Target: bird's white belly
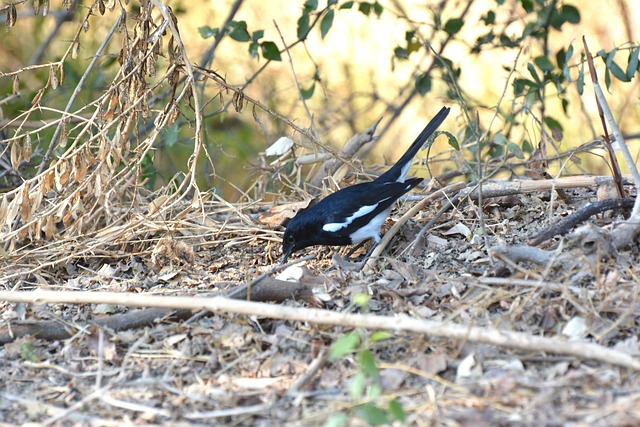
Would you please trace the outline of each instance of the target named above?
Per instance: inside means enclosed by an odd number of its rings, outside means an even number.
[[[390,212],[391,207],[375,216],[368,224],[360,228],[350,235],[351,240],[353,244],[359,243],[365,240],[369,239],[373,239],[377,243],[381,240],[380,236],[379,231],[383,223],[384,223]]]

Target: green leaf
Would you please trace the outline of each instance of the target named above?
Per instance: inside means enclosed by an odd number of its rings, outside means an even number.
[[[485,25],[493,25],[495,22],[495,18],[496,16],[494,11],[488,11],[486,15],[481,18]]]
[[[559,50],[558,50],[555,56],[556,61],[558,68],[562,69],[566,63],[566,53],[563,47]]]
[[[202,38],[206,38],[215,37],[217,36],[219,32],[219,28],[212,28],[208,26],[203,26],[198,28],[198,30]]]
[[[518,2],[520,2],[527,13],[531,13],[533,11],[534,5],[533,0],[521,0]]]
[[[542,85],[541,79],[540,78],[532,63],[528,63],[527,66],[527,68],[530,73],[534,79],[536,83],[540,86]]]
[[[570,70],[568,66],[564,66],[562,69],[562,73],[564,77],[567,82],[571,82],[572,80],[571,74]]]
[[[522,94],[527,85],[528,79],[520,78],[515,78],[513,83],[514,93],[515,96],[518,96]]]
[[[565,63],[568,63],[570,60],[574,52],[574,49],[572,44],[570,44],[568,50],[566,51],[565,58]]]
[[[258,56],[260,44],[258,42],[254,41],[252,41],[249,46],[249,51],[250,55],[252,58],[256,58]]]
[[[367,392],[367,397],[373,400],[381,396],[382,394],[382,388],[378,381],[374,384],[372,384],[368,387]]]
[[[333,5],[337,4],[337,0],[328,0],[327,3],[327,7],[333,6]]]
[[[356,293],[353,298],[353,302],[362,309],[366,309],[368,308],[369,300],[369,296],[365,293]]]
[[[576,82],[577,88],[579,94],[582,95],[584,91],[584,62],[580,68],[578,78]]]
[[[462,27],[464,23],[464,20],[460,18],[452,18],[447,21],[444,26],[444,31],[451,35],[454,35],[459,32]]]
[[[34,344],[30,342],[23,342],[20,346],[20,356],[22,360],[32,362],[37,362],[39,358],[38,359],[36,348]]]
[[[252,33],[251,38],[253,41],[257,41],[262,38],[264,34],[264,30],[257,30]]]
[[[359,8],[358,8],[360,12],[367,16],[369,16],[369,15],[371,11],[371,6],[373,6],[369,3],[364,2],[360,3]]]
[[[379,379],[380,376],[376,365],[375,360],[372,354],[369,350],[364,349],[359,352],[358,357],[358,361],[360,366],[360,370],[364,373],[366,377],[375,379]]]
[[[496,133],[493,138],[493,142],[498,145],[506,145],[508,142],[505,136],[501,133]]]
[[[377,0],[373,5],[374,12],[378,18],[380,17],[383,12],[383,8],[381,4],[380,4]]]
[[[275,43],[271,41],[266,41],[261,44],[262,54],[265,59],[276,61],[281,61],[281,55],[279,49]]]
[[[338,413],[330,416],[327,420],[323,425],[323,427],[348,427],[349,425],[349,419],[346,414],[342,413]]]
[[[360,336],[358,332],[353,331],[342,336],[336,341],[335,341],[331,347],[329,359],[332,361],[351,353],[356,349],[360,342]]]
[[[359,399],[363,397],[366,384],[366,375],[362,372],[358,372],[352,379],[349,386],[349,392],[351,396],[354,400]]]
[[[512,39],[508,36],[505,34],[501,34],[499,38],[501,45],[501,46],[508,47],[514,47],[518,45],[519,41]]]
[[[623,82],[628,82],[631,80],[618,64],[614,61],[612,61],[609,67],[609,70],[610,68],[612,74],[619,80]]]
[[[507,150],[512,153],[519,159],[523,159],[525,158],[521,148],[516,144],[513,142],[508,142],[506,146]]]
[[[141,169],[142,171],[142,180],[146,181],[145,186],[149,189],[155,188],[153,187],[159,174],[154,165],[153,157],[149,152],[143,156]]]
[[[351,9],[353,7],[354,3],[354,1],[348,1],[344,3],[340,6],[340,9]]]
[[[400,59],[407,59],[408,57],[408,53],[406,49],[401,47],[396,47],[394,50],[394,56]]]
[[[371,403],[367,403],[360,406],[356,409],[357,414],[361,419],[367,423],[372,426],[378,426],[385,425],[391,423],[385,411]]]
[[[405,41],[407,41],[409,43],[414,39],[415,35],[415,31],[406,31],[405,34]]]
[[[302,88],[300,89],[302,97],[302,98],[306,100],[310,99],[313,95],[315,90],[315,82],[307,89]]]
[[[534,22],[528,22],[525,26],[523,31],[522,38],[526,38],[532,34],[536,31],[538,27],[536,23]]]
[[[445,131],[439,131],[434,134],[436,136],[443,134],[447,136],[448,140],[448,144],[457,151],[460,151],[460,147],[459,143],[457,139],[454,135],[449,132]]]
[[[382,341],[390,338],[394,335],[389,332],[390,331],[382,330],[378,330],[380,331],[375,331],[370,335],[369,340],[369,341],[373,343]]]
[[[610,90],[611,82],[611,74],[609,68],[605,69],[605,83],[607,90]]]
[[[334,9],[330,9],[325,15],[322,19],[320,24],[321,34],[322,39],[324,39],[331,27],[333,22],[335,10]]]
[[[416,88],[419,93],[423,96],[427,94],[431,89],[432,85],[432,81],[430,76],[428,73],[424,73],[416,78]]]
[[[229,36],[233,39],[240,42],[246,42],[252,40],[247,30],[247,25],[245,21],[232,21],[228,23],[229,31]]]
[[[309,16],[308,14],[304,14],[298,19],[297,26],[297,36],[299,40],[305,40],[310,30],[310,25]]]
[[[539,56],[534,59],[534,63],[544,72],[553,71],[554,67],[549,58],[543,55],[542,55],[540,56]]]
[[[557,120],[552,117],[548,116],[547,115],[544,119],[545,124],[552,130],[556,129],[562,131],[563,131],[563,127],[562,126]]]
[[[629,56],[628,63],[626,71],[626,75],[630,80],[634,76],[639,64],[639,60],[640,48],[636,47],[630,51]]]
[[[565,4],[560,9],[560,14],[564,21],[569,22],[573,24],[578,24],[580,21],[580,14],[578,9],[574,6]]]
[[[318,0],[306,0],[304,4],[304,9],[306,13],[316,10],[318,7]]]
[[[406,414],[403,407],[401,403],[396,400],[398,399],[394,399],[389,402],[389,413],[397,420],[403,423],[406,419]]]
[[[615,55],[617,51],[617,48],[614,47],[607,55],[606,53],[606,58],[603,57],[605,60],[606,67],[609,68],[610,64],[614,61]]]
[[[561,13],[560,9],[556,9],[558,10],[554,10],[550,11],[551,16],[549,22],[552,28],[556,29],[557,30],[561,30],[563,24],[566,22],[564,18]],[[543,32],[548,34],[548,33],[544,27],[540,27],[540,29],[544,31]],[[543,14],[543,17],[546,21],[546,16],[545,18]]]

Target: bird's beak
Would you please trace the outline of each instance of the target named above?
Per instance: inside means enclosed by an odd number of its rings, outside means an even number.
[[[288,258],[291,254],[292,252],[292,248],[284,248],[283,246],[283,255],[281,259],[280,265],[282,265],[286,263]]]
[[[291,249],[290,249],[282,254],[282,259],[280,259],[280,265],[282,265],[287,262],[287,260],[291,254]]]

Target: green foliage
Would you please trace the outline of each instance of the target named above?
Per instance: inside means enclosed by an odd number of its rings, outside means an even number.
[[[351,353],[357,348],[360,343],[360,335],[356,332],[351,332],[344,335],[340,338],[332,345],[329,358],[332,361]]]
[[[249,42],[248,53],[253,58],[258,58],[261,52],[263,59],[274,61],[282,61],[280,50],[273,41],[260,41],[264,35],[264,30],[260,29],[250,33],[246,21],[230,21],[226,28],[228,36],[235,41],[243,43]],[[220,30],[219,28],[212,28],[208,26],[203,26],[198,29],[200,34],[203,38],[218,37]]]
[[[247,25],[245,21],[238,21],[240,22],[231,21],[228,25],[228,33],[231,38],[237,41],[242,42],[246,42],[251,40],[251,36],[249,34],[247,29]]]
[[[434,8],[432,12],[433,30],[431,34],[416,26],[411,26],[390,53],[392,71],[401,62],[415,65],[413,72],[414,94],[425,97],[440,89],[443,83],[448,86],[447,97],[457,99],[464,96],[458,85],[463,71],[459,62],[448,58],[445,50],[439,51],[432,41],[440,38],[457,39],[469,45],[469,55],[479,55],[488,49],[515,53],[521,50],[516,70],[505,64],[502,68],[510,74],[512,110],[497,112],[507,127],[498,134],[490,135],[483,141],[477,141],[485,132],[480,125],[471,123],[461,132],[460,139],[445,131],[449,145],[458,151],[465,146],[476,162],[482,158],[514,157],[520,159],[533,150],[532,142],[512,135],[513,130],[522,126],[526,116],[545,112],[537,121],[555,141],[561,141],[564,133],[558,113],[550,117],[548,111],[558,111],[544,106],[554,102],[567,116],[571,110],[570,95],[572,86],[581,95],[585,90],[585,59],[583,54],[577,55],[582,46],[572,44],[551,48],[550,41],[557,32],[571,31],[572,26],[581,22],[582,16],[579,3],[544,0],[517,0],[514,5],[502,0],[496,0],[477,18],[472,18],[467,9],[461,8],[456,12]],[[294,43],[303,42],[312,35],[326,41],[339,17],[359,14],[378,20],[386,10],[380,1],[300,0],[300,14],[297,20],[297,39]],[[640,46],[631,43],[606,51],[602,50],[595,55],[605,64],[601,77],[608,90],[614,81],[629,82],[640,72]],[[272,42],[263,40],[264,30],[251,31],[245,21],[232,21],[226,29],[230,38],[240,43],[248,43],[250,57],[277,61],[281,60],[281,50]],[[302,99],[311,99],[321,78],[317,69],[313,81],[302,84],[300,90]],[[201,27],[200,34],[204,37],[216,37],[220,34],[217,28]],[[465,40],[465,27],[473,28],[478,34],[474,40]],[[421,58],[432,57],[436,58],[425,67]],[[509,13],[502,13],[504,8],[509,8]]]
[[[33,343],[29,342],[25,342],[20,345],[20,356],[24,361],[35,362],[39,361],[36,348]]]
[[[461,29],[464,24],[464,20],[460,18],[454,18],[447,21],[444,26],[444,31],[450,35],[454,35],[458,33]]]
[[[431,90],[432,86],[432,81],[431,77],[429,73],[424,73],[416,77],[416,88],[419,94],[424,96]]]
[[[334,9],[329,9],[322,19],[320,27],[321,29],[321,37],[324,39],[329,31],[332,25],[334,17],[335,12]]]
[[[281,61],[281,57],[280,52],[277,46],[274,42],[266,41],[261,44],[262,53],[264,58],[270,60]]]
[[[157,171],[153,161],[153,157],[150,153],[146,153],[142,160],[141,169],[141,177],[147,188],[152,190],[155,186],[157,175]]]
[[[355,330],[344,334],[331,346],[329,360],[335,362],[339,359],[355,353],[358,369],[348,385],[349,394],[354,402],[361,402],[356,405],[351,413],[372,426],[387,425],[395,420],[403,422],[406,418],[404,408],[396,399],[392,399],[385,405],[381,399],[382,393],[381,378],[374,354],[369,348],[370,344],[382,341],[391,338],[392,334],[387,331],[375,331],[368,335],[363,331]],[[336,414],[328,419],[324,426],[328,427],[349,425],[347,414]],[[366,312],[368,308],[369,298],[367,294],[355,294],[353,300],[354,305],[359,306],[362,312]]]

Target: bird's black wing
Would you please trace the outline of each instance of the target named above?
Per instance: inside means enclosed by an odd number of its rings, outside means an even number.
[[[337,237],[345,237],[351,235],[355,230],[368,224],[374,217],[390,208],[397,199],[421,182],[422,178],[412,178],[403,183],[397,182],[380,183],[376,181],[354,185],[341,190],[321,200],[314,208],[323,222],[323,230]]]

